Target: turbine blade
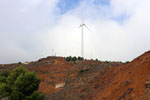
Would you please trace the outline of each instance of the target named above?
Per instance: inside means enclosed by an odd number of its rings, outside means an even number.
[[[81,28],[82,26],[81,25],[77,28]]]
[[[92,32],[85,24],[84,25],[88,30],[88,31]]]
[[[84,24],[84,17],[82,15],[82,24]]]

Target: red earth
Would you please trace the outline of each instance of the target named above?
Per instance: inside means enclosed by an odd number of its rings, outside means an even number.
[[[41,79],[40,87],[38,91],[43,92],[46,94],[46,99],[49,100],[150,100],[150,51],[149,51],[147,52],[146,52],[129,63],[113,62],[89,60],[80,61],[72,62],[68,62],[62,57],[51,57],[43,58],[37,61],[28,63],[29,64],[23,64],[23,67],[29,70],[29,71],[33,71],[37,73],[37,74]],[[11,70],[20,65],[16,64],[2,64],[4,65],[0,65],[0,71],[4,70],[2,69],[7,69]],[[59,88],[55,88],[55,86],[60,83],[65,83],[64,87]]]

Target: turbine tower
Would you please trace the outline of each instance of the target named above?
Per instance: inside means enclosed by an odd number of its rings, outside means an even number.
[[[79,28],[81,28],[81,57],[85,58],[84,57],[84,27],[85,27],[90,31],[89,29],[84,22],[84,18],[82,16],[82,24],[80,24]]]

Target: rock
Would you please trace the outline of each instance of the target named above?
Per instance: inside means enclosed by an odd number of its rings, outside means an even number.
[[[134,88],[128,88],[122,96],[122,98],[125,98],[127,94],[128,95],[133,89]]]
[[[145,87],[148,88],[150,88],[150,81],[148,79],[145,83]]]
[[[61,88],[65,86],[65,83],[58,83],[60,84],[56,84],[55,87],[56,88]]]
[[[117,100],[121,100],[121,99],[120,95],[118,98],[117,96]]]
[[[127,86],[132,82],[129,81],[125,81],[125,86]]]

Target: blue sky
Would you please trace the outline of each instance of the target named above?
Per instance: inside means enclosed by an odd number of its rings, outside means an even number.
[[[81,30],[82,29],[78,28],[82,21],[82,16],[84,16],[85,23],[89,27],[92,32],[87,31],[89,30],[84,29],[84,52],[85,58],[90,59],[92,54],[94,59],[97,58],[101,60],[124,61],[131,60],[149,49],[150,37],[149,31],[150,21],[150,16],[149,12],[150,6],[149,7],[150,0],[13,0],[11,3],[10,0],[0,0],[0,56],[0,63],[10,63],[22,61],[22,62],[36,60],[42,57],[46,57],[52,55],[52,48],[57,56],[81,56]]]
[[[59,4],[57,5],[61,12],[61,14],[67,13],[66,12],[71,10],[79,6],[81,4],[79,3],[86,2],[86,0],[81,0],[83,1],[79,0],[61,0],[57,3]],[[91,6],[91,4],[95,6],[101,6],[105,5],[109,6],[110,5],[110,1],[108,0],[89,0],[88,4],[90,4],[87,6]]]
[[[59,1],[58,5],[57,5],[60,10],[61,14],[63,14],[70,10],[71,10],[78,6],[80,2],[80,0],[63,0]]]
[[[60,0],[57,5],[58,9],[59,8],[61,16],[62,15],[72,10],[73,9],[74,9],[81,5],[82,2],[84,1],[86,2],[86,0],[84,0],[81,2],[80,0]],[[111,8],[109,8],[110,6],[110,0],[90,0],[92,1],[89,0],[89,2],[87,2],[87,6],[91,6],[91,5],[95,7],[96,8],[97,8],[101,6],[103,6],[108,7],[108,8],[111,12]],[[101,12],[100,10],[99,14],[105,17],[107,17],[111,18],[111,19],[116,21],[121,24],[123,23],[123,22],[127,17],[125,12],[118,16],[110,16],[106,13],[108,12],[102,12],[104,11]],[[82,9],[82,14],[83,12],[82,16],[86,17],[84,15],[84,9]],[[109,13],[111,13],[110,11]],[[93,17],[94,19],[94,16]]]

